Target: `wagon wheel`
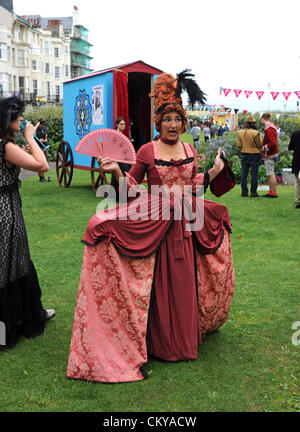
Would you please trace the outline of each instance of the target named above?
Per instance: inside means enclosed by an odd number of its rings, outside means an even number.
[[[108,184],[108,182],[107,178],[105,174],[99,167],[95,157],[92,157],[91,166],[91,170],[90,168],[91,173],[91,177],[92,187],[95,193],[96,193],[97,190],[99,186],[101,186],[104,184]]]
[[[59,146],[57,151],[56,160],[56,168],[57,178],[59,183],[61,187],[68,188],[71,184],[73,173],[73,159],[72,150],[70,146],[67,142],[63,141]]]

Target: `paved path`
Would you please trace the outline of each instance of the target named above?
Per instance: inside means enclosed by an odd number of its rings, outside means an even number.
[[[37,176],[37,173],[32,171],[24,170],[20,173],[19,179],[20,177],[20,180],[23,180],[30,177]],[[50,170],[52,170],[56,168],[56,163],[54,162],[49,162],[49,166]],[[47,171],[45,174],[46,180],[47,178]]]

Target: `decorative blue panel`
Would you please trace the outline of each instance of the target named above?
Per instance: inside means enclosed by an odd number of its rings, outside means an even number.
[[[75,100],[74,115],[74,121],[77,135],[81,138],[90,131],[90,127],[92,120],[92,107],[90,102],[90,98],[85,89],[83,90],[79,90],[79,93]]]

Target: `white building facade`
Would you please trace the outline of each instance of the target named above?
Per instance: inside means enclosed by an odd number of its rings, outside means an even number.
[[[40,16],[26,17],[20,17],[8,8],[1,6],[4,2],[0,1],[0,97],[8,97],[21,91],[25,101],[38,104],[45,103],[62,103],[63,96],[62,89],[62,83],[71,78],[70,51],[70,36],[66,35],[61,25],[54,21],[50,22],[46,30],[39,27]]]

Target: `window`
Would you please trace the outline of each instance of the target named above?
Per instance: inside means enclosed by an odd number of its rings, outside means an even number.
[[[38,95],[38,80],[34,80],[32,81],[33,91],[33,95],[36,96]]]
[[[51,42],[49,41],[45,41],[44,44],[44,48],[45,54],[46,56],[50,56],[51,54]]]
[[[32,71],[39,72],[40,70],[40,61],[38,60],[32,60]]]
[[[65,65],[65,76],[68,77],[69,77],[69,65]]]
[[[45,72],[46,74],[50,74],[50,63],[45,63]]]
[[[58,85],[55,86],[56,90],[56,101],[59,102],[60,100],[60,86]]]
[[[23,66],[25,65],[25,61],[24,52],[23,50],[18,49],[18,64],[19,66]]]
[[[61,67],[57,66],[55,66],[55,78],[60,79],[61,77]]]
[[[3,43],[0,43],[0,59],[5,60],[7,60],[7,44]]]
[[[11,76],[6,73],[0,73],[0,80],[2,87],[3,92],[6,92],[11,90],[10,86],[9,88],[9,83],[11,79]]]
[[[47,98],[50,99],[51,97],[51,84],[48,80],[46,83],[46,88]]]
[[[58,47],[54,47],[54,57],[56,58],[60,58],[61,57],[60,54],[60,48]]]
[[[65,55],[69,55],[69,46],[67,45],[65,45]]]
[[[20,88],[24,89],[25,87],[25,78],[23,77],[19,77],[19,88],[22,89]]]

